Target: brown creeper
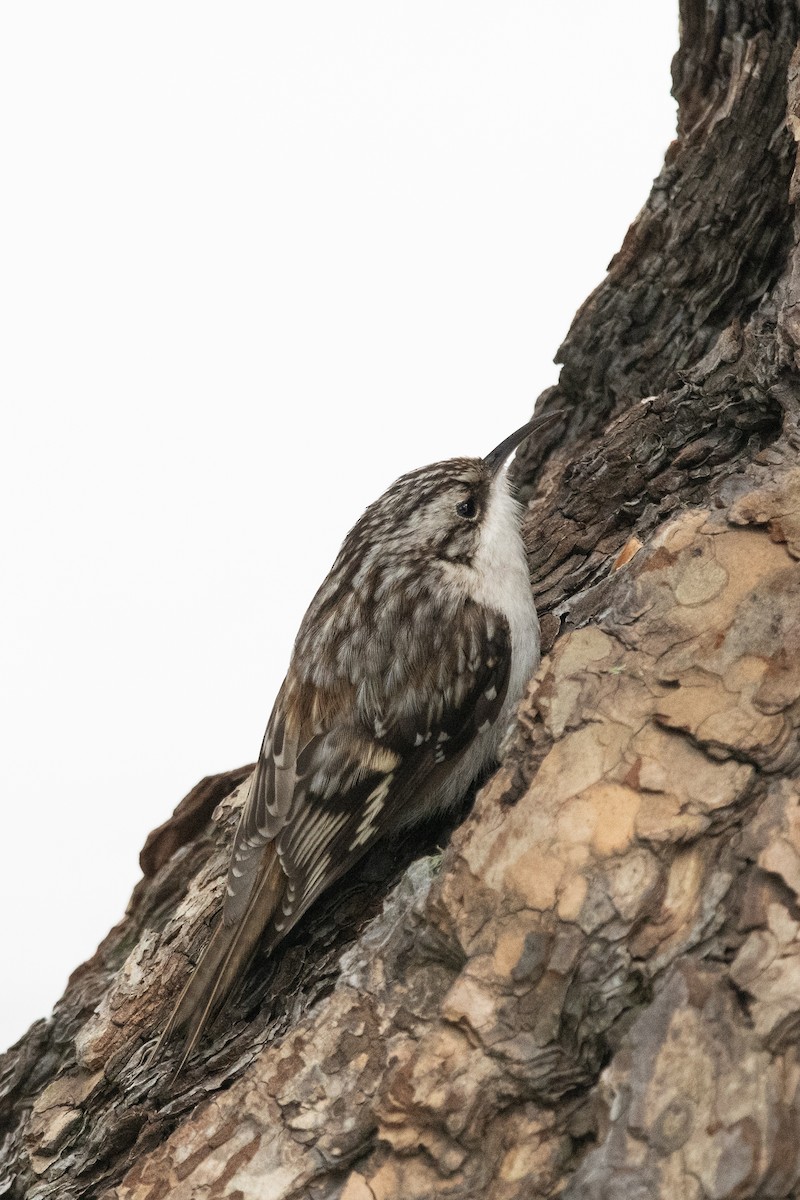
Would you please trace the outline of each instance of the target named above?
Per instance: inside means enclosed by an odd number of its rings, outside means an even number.
[[[484,458],[456,458],[404,474],[359,518],[302,621],[286,677],[275,702],[233,844],[223,914],[162,1035],[159,1045],[177,1028],[188,1031],[181,1066],[262,939],[269,950],[284,937],[316,898],[355,863],[375,840],[454,804],[493,758],[524,688],[539,660],[539,633],[516,506],[501,468],[518,443],[562,414],[554,413],[524,425]]]

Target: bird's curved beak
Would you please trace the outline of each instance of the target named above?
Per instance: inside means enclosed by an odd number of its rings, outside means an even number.
[[[529,422],[519,428],[506,438],[482,460],[491,477],[497,475],[513,451],[529,436],[548,428],[564,415],[561,409],[550,413],[539,416],[534,415]]]

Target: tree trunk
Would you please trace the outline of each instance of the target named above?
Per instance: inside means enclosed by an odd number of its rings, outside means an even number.
[[[278,954],[258,961],[184,1074],[173,1084],[169,1062],[148,1066],[146,1055],[217,909],[243,770],[202,782],[144,848],[143,875],[123,920],[73,977],[50,1022],[40,1022],[1,1060],[2,1195],[40,1200],[187,1198],[393,1200],[476,1197],[482,1200],[789,1197],[800,1191],[800,848],[800,235],[794,137],[800,138],[800,11],[787,0],[681,0],[682,43],[673,68],[680,126],[660,176],[603,283],[582,307],[560,352],[561,378],[541,407],[565,409],[563,425],[515,467],[526,517],[532,579],[549,651],[529,691],[503,761],[443,853],[432,853],[446,831],[431,829],[371,856],[335,899],[325,898]]]

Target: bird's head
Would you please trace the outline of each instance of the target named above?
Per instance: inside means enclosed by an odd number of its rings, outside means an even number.
[[[516,446],[561,418],[561,412],[534,419],[514,432],[483,458],[454,458],[415,470],[399,478],[369,507],[348,534],[330,572],[316,594],[299,630],[293,659],[299,672],[322,688],[346,678],[355,683],[362,677],[367,662],[413,662],[427,644],[417,638],[419,622],[439,620],[444,607],[463,605],[465,596],[503,608],[503,589],[512,573],[528,592],[526,559],[519,528],[519,507],[510,494],[503,468]]]
[[[509,493],[504,468],[513,451],[529,437],[549,427],[562,415],[558,412],[534,418],[509,436],[483,458],[454,458],[414,470],[400,477],[365,512],[348,536],[342,548],[342,556],[359,559],[364,567],[373,547],[379,552],[385,566],[388,558],[395,557],[398,567],[433,559],[470,565],[487,537],[501,535],[507,529],[516,535],[516,506]]]

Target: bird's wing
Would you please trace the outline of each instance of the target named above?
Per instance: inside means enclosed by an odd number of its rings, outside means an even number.
[[[320,893],[344,873],[382,832],[402,824],[402,813],[424,792],[435,791],[437,779],[443,779],[477,734],[495,722],[505,700],[511,654],[510,630],[504,618],[468,601],[450,637],[441,638],[441,630],[427,629],[427,636],[439,644],[426,647],[424,636],[416,641],[414,657],[404,656],[406,671],[392,658],[388,683],[375,682],[347,705],[317,706],[317,712],[328,709],[328,719],[293,735],[285,694],[276,702],[236,838],[230,866],[224,920],[228,925],[240,920],[273,846],[286,883],[272,919],[270,941],[279,941]]]
[[[265,933],[268,947],[278,943],[317,897],[355,862],[381,833],[401,823],[403,811],[424,795],[431,795],[475,736],[495,721],[505,700],[511,652],[507,621],[468,602],[452,631],[428,622],[407,653],[408,643],[382,664],[380,677],[350,690],[324,695],[310,683],[298,683],[289,675],[275,703],[234,842],[223,916],[177,1001],[156,1048],[155,1056],[176,1029],[186,1030],[179,1072]]]
[[[287,679],[279,691],[265,732],[256,766],[250,782],[248,795],[236,834],[228,874],[227,891],[223,918],[226,925],[235,925],[243,915],[258,875],[264,848],[283,829],[291,810],[297,783],[297,761],[301,738],[308,739],[308,733],[303,734],[302,721],[291,720],[295,706],[290,701],[290,686]]]

